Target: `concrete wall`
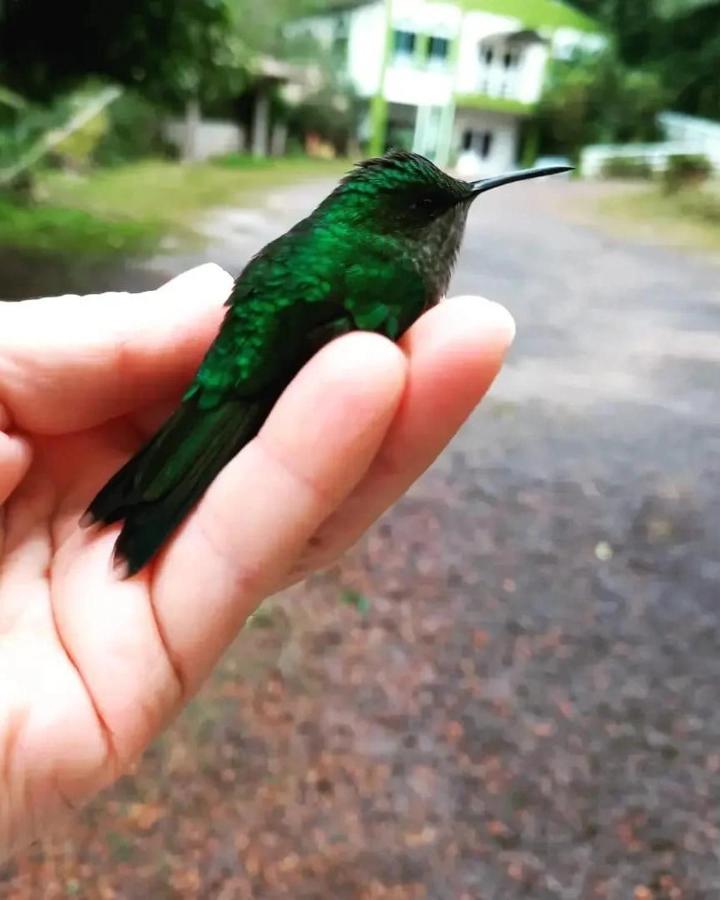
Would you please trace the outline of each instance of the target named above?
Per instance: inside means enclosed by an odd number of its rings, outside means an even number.
[[[347,71],[351,81],[360,96],[369,97],[376,95],[380,85],[386,29],[384,3],[375,3],[358,9],[353,12],[350,22]]]
[[[459,109],[456,114],[454,134],[454,146],[461,148],[456,167],[457,172],[460,177],[471,179],[484,177],[508,171],[516,167],[518,144],[519,122],[515,117],[500,113],[485,111]],[[486,131],[493,135],[489,154],[483,158],[480,145],[468,151],[462,151],[463,134],[469,129],[479,135]]]
[[[231,122],[222,121],[202,120],[195,127],[192,158],[199,161],[236,152],[241,152],[244,148],[244,132],[239,126]],[[186,146],[186,124],[184,120],[170,120],[165,125],[163,131],[167,140],[181,152]]]

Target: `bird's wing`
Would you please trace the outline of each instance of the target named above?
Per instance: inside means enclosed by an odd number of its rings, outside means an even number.
[[[395,340],[413,323],[428,305],[427,290],[420,275],[412,263],[380,245],[371,252],[362,254],[362,262],[355,262],[348,266],[345,273],[345,286],[346,294],[344,305],[358,329],[375,331]]]
[[[338,285],[332,285],[317,274],[301,274],[275,258],[272,263],[251,265],[236,283],[220,333],[208,352],[185,399],[196,397],[202,408],[211,408],[226,399],[252,397],[284,386],[312,353],[333,336],[352,329],[352,322],[336,298]]]

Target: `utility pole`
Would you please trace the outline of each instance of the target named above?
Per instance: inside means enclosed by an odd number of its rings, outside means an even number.
[[[373,156],[383,155],[385,148],[388,116],[387,103],[385,96],[385,86],[386,74],[392,46],[393,29],[392,24],[392,0],[385,0],[385,34],[378,88],[372,100],[370,111],[371,124],[369,152]]]

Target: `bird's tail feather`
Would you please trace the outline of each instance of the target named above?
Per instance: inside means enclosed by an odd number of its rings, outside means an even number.
[[[255,436],[271,405],[267,400],[226,402],[212,409],[202,409],[192,400],[186,401],[151,440],[109,481],[92,502],[83,521],[87,524],[98,522],[105,524],[124,520],[123,528],[115,547],[115,562],[128,576],[136,573],[153,557],[201,497],[217,475],[241,448]]]

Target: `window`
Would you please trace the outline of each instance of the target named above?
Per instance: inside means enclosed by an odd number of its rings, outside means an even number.
[[[448,60],[450,48],[450,43],[447,38],[431,36],[429,40],[428,49],[428,60],[432,63],[442,63]]]
[[[417,35],[412,32],[400,30],[396,30],[393,35],[394,43],[394,55],[397,57],[405,57],[414,55],[417,41]]]
[[[490,131],[486,131],[482,133],[481,144],[481,155],[483,159],[487,159],[490,155],[493,142],[493,133]]]
[[[480,156],[482,159],[486,159],[491,155],[494,137],[493,132],[488,130],[479,130],[467,129],[463,132],[461,144],[463,152],[473,152]]]
[[[492,46],[488,46],[481,49],[481,57],[487,66],[492,64],[494,57],[494,49]]]

